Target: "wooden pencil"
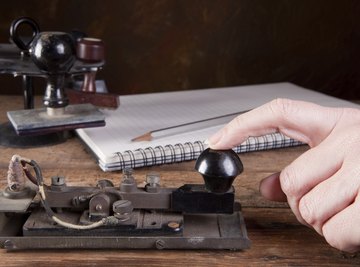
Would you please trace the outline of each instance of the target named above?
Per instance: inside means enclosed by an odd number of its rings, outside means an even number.
[[[162,128],[150,131],[140,135],[130,140],[134,142],[143,141],[150,141],[157,137],[162,137],[176,134],[192,130],[197,129],[205,128],[222,124],[227,122],[239,115],[247,112],[250,110],[245,110],[247,111],[238,112],[214,117],[196,121],[194,121],[177,125]]]

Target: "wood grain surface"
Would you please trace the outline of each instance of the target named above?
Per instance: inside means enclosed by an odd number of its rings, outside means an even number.
[[[323,238],[310,229],[298,223],[286,204],[267,201],[261,197],[258,191],[258,184],[261,179],[275,172],[279,171],[307,149],[306,145],[299,147],[244,154],[240,155],[246,170],[235,180],[236,198],[241,202],[249,236],[252,242],[251,248],[245,251],[209,251],[189,250],[181,251],[171,250],[167,251],[143,250],[38,250],[9,252],[0,249],[0,266],[135,266],[308,266],[355,266],[360,264],[360,256],[347,254],[330,247]],[[97,180],[103,178],[110,179],[116,184],[120,182],[121,172],[102,172],[91,155],[80,141],[74,136],[62,144],[40,148],[22,149],[9,148],[0,146],[0,187],[4,189],[9,160],[14,153],[36,160],[42,168],[46,183],[49,183],[50,177],[54,175],[62,175],[66,177],[68,185],[95,185]],[[154,171],[161,173],[161,185],[166,186],[179,186],[185,183],[202,182],[201,176],[194,171],[194,160],[184,163],[142,168],[135,170],[135,176],[139,185],[143,185],[146,173]],[[0,96],[0,122],[6,121],[5,111],[23,107],[21,97],[9,96]]]

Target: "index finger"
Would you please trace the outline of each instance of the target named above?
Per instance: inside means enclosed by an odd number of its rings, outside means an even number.
[[[280,132],[289,137],[308,144],[312,147],[318,144],[329,135],[331,131],[335,126],[343,111],[341,108],[330,108],[303,101],[298,101],[287,99],[276,99],[270,102],[239,116],[234,119],[217,133],[208,139],[209,146],[214,149],[229,149],[241,143],[251,136],[259,136],[276,132]]]

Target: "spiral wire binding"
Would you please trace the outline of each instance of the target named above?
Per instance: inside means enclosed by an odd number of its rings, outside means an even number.
[[[171,144],[164,146],[148,147],[144,149],[140,148],[133,151],[127,150],[123,152],[119,152],[115,153],[119,160],[111,164],[104,166],[100,166],[105,170],[120,170],[128,167],[133,168],[174,163],[177,162],[181,162],[196,159],[207,146],[201,141],[197,141],[195,142],[187,142],[183,144],[179,143],[172,145]],[[255,151],[274,149],[293,146],[302,145],[302,142],[289,138],[280,133],[274,133],[266,135],[254,137],[250,137],[242,144],[233,148],[236,153],[243,153]]]

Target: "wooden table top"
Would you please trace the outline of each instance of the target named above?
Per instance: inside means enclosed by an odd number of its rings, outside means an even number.
[[[207,250],[188,250],[182,251],[168,250],[36,250],[9,252],[0,248],[0,266],[148,266],[250,266],[254,265],[297,266],[349,266],[360,265],[360,255],[343,253],[329,246],[322,237],[312,230],[298,223],[286,204],[271,202],[262,198],[258,191],[258,184],[261,179],[275,172],[279,171],[299,155],[307,150],[306,146],[250,153],[240,155],[244,165],[245,171],[235,180],[236,198],[241,202],[247,227],[248,235],[252,242],[251,248],[245,251]],[[118,184],[122,172],[102,172],[91,155],[77,137],[72,137],[64,143],[47,147],[23,149],[0,146],[0,185],[3,189],[6,185],[6,177],[9,161],[12,155],[16,154],[36,160],[42,168],[46,183],[50,183],[50,176],[59,175],[65,176],[69,185],[95,185],[97,180],[104,178],[112,180]],[[201,176],[194,171],[194,160],[182,163],[136,169],[135,176],[139,183],[144,181],[146,173],[157,170],[161,175],[161,185],[167,187],[177,187],[185,183],[197,183],[202,182]],[[18,96],[0,96],[0,122],[6,122],[6,110],[22,109],[22,98]]]

